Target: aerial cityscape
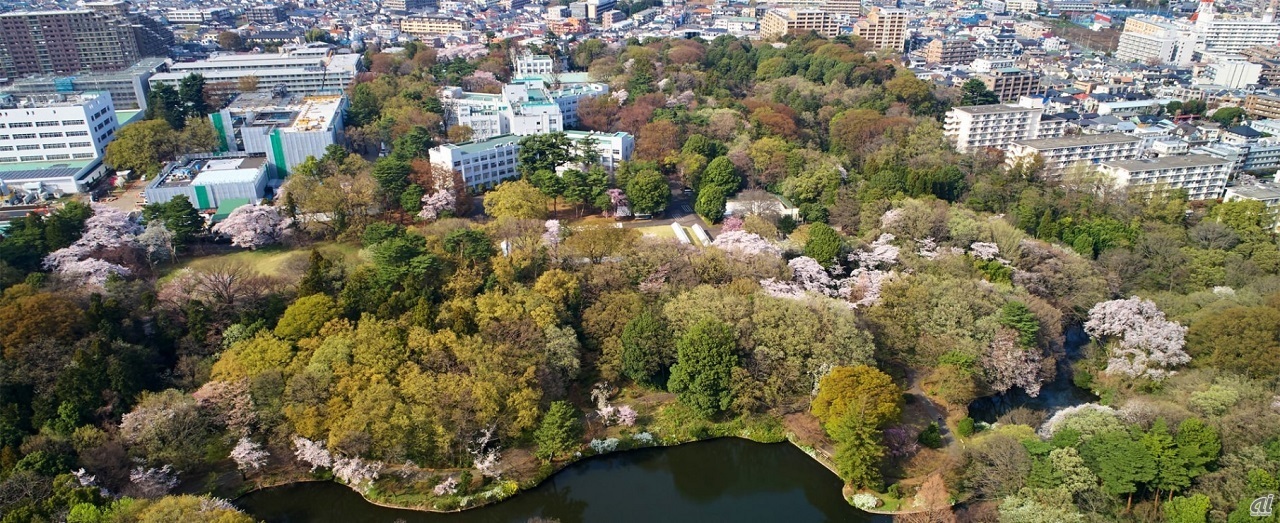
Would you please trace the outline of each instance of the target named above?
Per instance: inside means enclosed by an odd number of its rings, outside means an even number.
[[[28,1],[0,0],[0,523],[838,521],[919,523],[1280,522],[1280,162],[1280,0],[742,0]]]

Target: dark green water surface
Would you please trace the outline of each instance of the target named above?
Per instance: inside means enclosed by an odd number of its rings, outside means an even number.
[[[572,465],[535,488],[494,505],[450,514],[437,514],[372,506],[346,487],[332,483],[302,483],[255,492],[235,502],[247,512],[270,523],[427,522],[452,523],[493,522],[524,522],[536,517],[558,520],[563,523],[592,522],[824,522],[888,522],[889,518],[868,514],[851,507],[840,497],[841,480],[790,444],[763,444],[729,438],[665,448],[644,449],[601,456]]]

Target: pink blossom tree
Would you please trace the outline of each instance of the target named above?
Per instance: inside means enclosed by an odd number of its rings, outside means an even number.
[[[995,391],[1003,393],[1015,386],[1021,387],[1030,397],[1037,397],[1041,387],[1040,369],[1041,353],[1037,350],[1023,349],[1018,342],[1018,333],[1012,329],[1000,328],[997,332],[987,351],[980,360],[981,366],[989,386]]]
[[[882,269],[897,264],[900,252],[900,248],[891,244],[896,238],[893,234],[883,233],[869,246],[869,250],[857,250],[850,254],[848,259],[857,263],[859,267],[870,270],[875,269]]]
[[[712,241],[711,245],[732,254],[747,256],[753,256],[762,255],[776,257],[780,257],[782,251],[777,245],[756,234],[739,230],[721,234]]]
[[[417,216],[423,220],[432,221],[440,218],[446,212],[456,212],[457,208],[457,196],[451,188],[443,188],[424,195],[422,199],[423,206]]]
[[[217,380],[208,382],[192,394],[199,406],[209,412],[211,418],[219,420],[234,433],[242,437],[248,436],[257,421],[257,415],[253,401],[249,391],[249,383],[248,378],[230,382]]]
[[[236,209],[224,220],[213,227],[213,232],[230,237],[233,245],[253,249],[279,242],[283,233],[292,223],[291,219],[281,214],[280,210],[274,206],[264,205],[245,205]]]
[[[721,233],[738,231],[742,230],[744,223],[742,219],[736,216],[727,216],[722,223]]]
[[[1127,299],[1101,302],[1091,307],[1085,329],[1088,334],[1106,343],[1109,348],[1109,360],[1105,373],[1133,378],[1142,377],[1160,381],[1174,372],[1173,368],[1187,364],[1191,358],[1183,349],[1185,344],[1186,327],[1166,319],[1164,314],[1153,302],[1135,297]]]
[[[46,256],[43,263],[46,268],[56,273],[65,275],[87,284],[100,285],[113,275],[130,276],[133,270],[118,262],[131,261],[138,255],[139,245],[137,237],[143,230],[133,217],[127,213],[105,205],[96,203],[91,205],[95,214],[86,220],[84,231],[79,239],[67,247],[55,251]]]
[[[623,405],[619,407],[618,406],[616,415],[618,423],[623,426],[630,427],[635,425],[639,414],[631,407],[627,405]]]
[[[896,458],[905,458],[915,454],[919,450],[919,446],[917,438],[918,434],[910,428],[905,426],[895,426],[886,428],[883,432],[883,440],[889,456]]]
[[[969,248],[969,253],[975,258],[987,261],[996,259],[999,255],[999,247],[996,243],[986,242],[973,242]]]

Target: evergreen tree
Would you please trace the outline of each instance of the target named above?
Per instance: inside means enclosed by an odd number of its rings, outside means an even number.
[[[182,109],[182,102],[178,90],[167,84],[158,84],[148,93],[147,100],[146,120],[164,120],[171,129],[181,129],[185,124],[185,115]]]
[[[182,79],[179,84],[178,95],[181,106],[180,113],[184,121],[176,125],[170,124],[177,130],[181,130],[185,125],[186,118],[193,117],[203,118],[209,114],[210,110],[205,98],[205,78],[201,75],[192,73]]]
[[[323,256],[318,249],[312,248],[310,255],[308,267],[298,284],[297,292],[298,296],[303,297],[314,294],[332,294],[336,290],[334,285],[336,280],[333,276],[335,265],[333,261]]]
[[[963,106],[996,104],[1000,102],[998,96],[992,91],[979,79],[973,78],[964,83],[962,87],[962,97],[959,105]]]
[[[1155,489],[1157,500],[1162,492],[1172,493],[1185,488],[1190,485],[1191,475],[1185,456],[1179,453],[1174,441],[1168,430],[1166,421],[1162,417],[1154,423],[1152,429],[1142,436],[1141,441],[1151,457],[1154,468],[1154,476],[1149,485]]]
[[[538,428],[534,433],[534,442],[537,447],[536,455],[544,461],[549,462],[558,455],[566,453],[574,448],[582,434],[582,428],[578,418],[578,412],[576,408],[564,401],[557,401],[552,403]]]
[[[1090,468],[1102,481],[1102,490],[1108,494],[1128,497],[1126,512],[1132,505],[1132,496],[1144,484],[1153,480],[1156,473],[1154,462],[1147,446],[1126,432],[1113,431],[1099,434],[1088,440],[1080,450]]]
[[[1018,331],[1019,344],[1024,348],[1033,348],[1036,344],[1040,327],[1038,319],[1024,303],[1015,300],[1008,302],[1002,307],[999,318],[1001,325]]]
[[[874,423],[866,419],[861,410],[851,409],[839,418],[828,429],[831,437],[836,443],[834,461],[839,475],[849,484],[857,488],[878,488],[880,483],[879,465],[885,451],[880,439],[880,434]]]
[[[622,371],[630,379],[638,383],[650,385],[659,385],[661,375],[671,363],[670,335],[668,328],[659,316],[650,311],[646,310],[627,323],[622,332],[620,340],[622,345]]]
[[[729,408],[732,401],[732,371],[739,361],[735,351],[735,340],[731,328],[722,322],[712,319],[703,319],[694,325],[677,343],[677,362],[671,369],[671,376],[668,384],[671,391],[676,393],[680,402],[689,407],[700,416],[709,418]]]
[[[804,247],[804,255],[814,259],[825,267],[829,267],[838,262],[837,258],[842,250],[843,241],[835,230],[825,223],[815,223],[810,226],[809,233],[809,238]]]

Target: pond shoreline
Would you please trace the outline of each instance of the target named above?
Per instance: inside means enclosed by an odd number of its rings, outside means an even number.
[[[692,443],[706,442],[726,438],[739,439],[763,444],[788,443],[828,470],[831,474],[836,474],[833,465],[820,457],[810,448],[794,440],[790,433],[781,441],[767,441],[740,435],[718,436],[666,444],[661,443],[611,452],[573,458],[557,464],[554,470],[539,480],[526,484],[521,484],[512,495],[494,499],[487,499],[481,502],[450,510],[445,510],[427,506],[416,506],[400,505],[369,497],[359,489],[333,479],[307,478],[275,482],[257,486],[236,496],[233,503],[245,497],[264,490],[298,484],[328,482],[346,487],[357,494],[368,503],[388,509],[405,510],[439,514],[459,513],[500,503],[515,497],[546,482],[571,466],[600,457],[647,449],[657,449],[675,447]],[[879,509],[868,509],[853,507],[864,512],[877,515],[889,515],[905,513],[910,511],[886,511]],[[841,497],[846,499],[842,490]]]

